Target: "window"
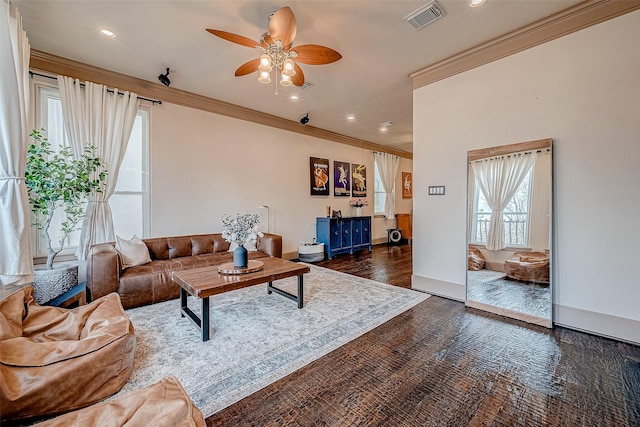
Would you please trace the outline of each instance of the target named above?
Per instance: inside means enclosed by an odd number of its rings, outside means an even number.
[[[118,176],[116,188],[109,201],[111,207],[114,225],[114,230],[116,234],[128,239],[134,235],[141,237],[148,235],[148,180],[147,154],[148,150],[148,111],[140,109],[136,117],[127,148]]]
[[[386,199],[387,195],[384,189],[375,159],[374,160],[374,215],[385,215],[385,207]]]
[[[531,196],[531,186],[533,170],[531,170],[524,179],[514,196],[508,204],[503,213],[504,219],[505,245],[511,247],[524,247],[528,245],[529,218],[529,211]],[[486,242],[491,210],[484,196],[477,185],[474,180],[474,195],[472,229],[472,243],[481,244],[485,244]]]
[[[141,108],[137,114],[127,148],[118,177],[115,191],[109,200],[113,216],[115,234],[128,238],[135,234],[142,238],[148,234],[148,155],[149,115],[148,110]],[[57,88],[43,85],[36,85],[35,90],[37,102],[36,115],[36,129],[44,128],[46,136],[54,150],[58,147],[69,145],[65,132],[61,101]],[[33,227],[34,255],[39,256],[46,255],[46,241],[42,239],[38,230]],[[65,244],[64,254],[74,253],[79,243],[80,231],[75,231],[69,235]],[[60,238],[59,231],[63,213],[57,211],[51,226],[52,242],[57,242]]]

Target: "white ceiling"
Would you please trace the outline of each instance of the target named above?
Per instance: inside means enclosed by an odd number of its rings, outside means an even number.
[[[363,1],[189,1],[11,0],[19,8],[32,48],[157,83],[157,76],[169,67],[172,87],[297,121],[308,111],[312,126],[405,151],[412,152],[412,83],[408,75],[433,63],[576,4],[579,0],[489,0],[480,8],[469,8],[467,0],[437,0],[447,15],[418,31],[402,18],[425,4],[427,0]],[[221,29],[256,40],[268,29],[268,13],[283,6],[290,6],[296,17],[298,29],[294,44],[320,44],[333,48],[344,56],[339,62],[321,66],[301,65],[307,79],[315,85],[304,91],[296,87],[278,87],[279,94],[275,95],[275,84],[264,85],[257,81],[257,73],[234,78],[236,67],[260,55],[257,50],[230,43],[206,32],[205,28]],[[116,39],[108,39],[98,33],[104,27],[116,32]],[[387,121],[396,123],[385,133],[379,132],[380,124]],[[357,116],[351,123],[345,119],[348,113]],[[289,99],[292,93],[301,98],[295,102]]]

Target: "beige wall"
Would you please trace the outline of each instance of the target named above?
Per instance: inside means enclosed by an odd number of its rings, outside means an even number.
[[[637,256],[640,251],[640,234],[637,220],[640,209],[640,42],[640,11],[636,11],[469,71],[418,89],[414,91],[414,182],[417,196],[414,203],[414,287],[457,299],[464,299],[466,263],[465,207],[467,150],[546,138],[554,138],[554,235],[553,294],[555,323],[640,343],[640,286]],[[446,197],[424,197],[428,185],[447,185]]]
[[[195,233],[219,232],[222,228],[220,217],[226,213],[258,212],[257,206],[269,205],[271,218],[270,230],[284,236],[284,253],[297,253],[299,242],[311,242],[315,235],[315,217],[325,216],[325,206],[341,209],[344,216],[355,214],[355,209],[348,206],[349,198],[309,196],[309,156],[328,158],[332,172],[334,160],[366,164],[367,170],[369,207],[364,209],[364,215],[373,215],[373,156],[371,151],[289,132],[172,104],[165,103],[153,107],[151,118],[151,205],[150,236],[177,235]],[[373,224],[373,239],[386,239],[386,229],[394,222],[375,217]],[[400,195],[397,202],[398,212],[410,212],[412,200],[402,200]],[[402,158],[399,171],[412,171],[412,161]]]

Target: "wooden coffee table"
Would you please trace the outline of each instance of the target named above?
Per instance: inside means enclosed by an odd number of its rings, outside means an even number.
[[[274,257],[257,258],[265,265],[259,271],[243,274],[223,274],[218,272],[218,266],[206,267],[173,272],[171,276],[173,282],[180,286],[181,317],[187,316],[200,328],[203,342],[209,340],[209,300],[210,296],[259,284],[267,283],[267,294],[275,292],[285,297],[296,301],[299,309],[303,308],[303,275],[311,270],[308,266]],[[273,281],[294,276],[298,276],[297,296],[273,286]],[[202,313],[200,318],[187,306],[187,294],[201,299]]]

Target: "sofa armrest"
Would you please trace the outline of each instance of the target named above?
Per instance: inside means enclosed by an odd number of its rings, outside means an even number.
[[[90,250],[87,265],[87,280],[86,284],[87,294],[87,301],[92,301],[113,292],[117,292],[119,285],[121,270],[120,258],[115,248],[112,243],[101,243],[93,246]]]
[[[258,237],[257,242],[257,249],[271,256],[275,257],[282,258],[282,236],[268,233],[264,233],[264,237]]]

